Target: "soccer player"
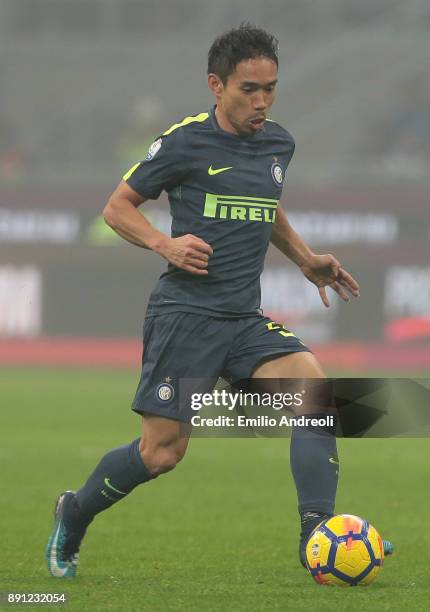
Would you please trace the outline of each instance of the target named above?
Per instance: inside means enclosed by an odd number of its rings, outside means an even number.
[[[199,377],[211,389],[220,375],[232,380],[251,378],[324,378],[324,374],[313,353],[292,333],[263,315],[260,308],[260,278],[269,241],[298,266],[306,278],[317,286],[323,305],[330,306],[325,287],[331,287],[344,301],[359,295],[359,285],[332,254],[316,255],[289,225],[285,212],[278,206],[286,173],[295,145],[291,134],[267,116],[275,98],[278,70],[277,40],[264,30],[245,24],[216,38],[208,54],[208,85],[217,102],[211,110],[187,117],[169,128],[150,146],[146,159],[129,169],[104,209],[104,220],[123,238],[140,247],[154,251],[168,261],[167,271],[161,276],[150,297],[144,324],[144,354],[142,371],[132,409],[142,416],[142,433],[137,439],[106,454],[78,492],[65,491],[58,497],[55,509],[55,521],[46,552],[49,573],[57,577],[72,577],[76,574],[80,544],[87,528],[96,515],[126,497],[135,487],[174,469],[186,451],[191,430],[189,410],[179,402],[179,380]],[[297,428],[292,431],[290,454],[301,519],[299,555],[303,565],[305,543],[317,523],[333,514],[338,476],[338,464],[335,435],[317,435]],[[157,199],[163,189],[168,193],[172,218],[172,237],[160,233],[137,209],[144,201]]]

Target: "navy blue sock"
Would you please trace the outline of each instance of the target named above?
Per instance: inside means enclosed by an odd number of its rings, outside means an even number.
[[[142,460],[139,449],[140,437],[131,443],[109,451],[101,460],[82,488],[77,491],[76,498],[77,521],[88,525],[96,514],[108,508],[125,497],[138,485],[155,478],[145,466]]]
[[[292,432],[290,450],[290,460],[292,473],[296,484],[299,512],[303,518],[305,513],[313,512],[331,516],[334,512],[335,501],[338,479],[338,471],[339,465],[334,427],[325,428],[313,427],[294,427]],[[323,418],[327,415],[322,413],[305,415],[309,418]]]

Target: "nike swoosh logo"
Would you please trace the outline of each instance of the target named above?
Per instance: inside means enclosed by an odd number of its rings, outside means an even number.
[[[233,168],[231,167],[225,167],[217,169],[213,169],[211,164],[211,166],[208,169],[208,174],[212,176],[228,170]]]
[[[332,457],[330,457],[329,460],[330,463],[337,465],[339,465],[339,461],[336,459]]]
[[[109,478],[105,478],[104,480],[104,484],[109,488],[115,492],[121,495],[125,495],[128,494],[117,489],[112,485],[110,484],[110,480]]]

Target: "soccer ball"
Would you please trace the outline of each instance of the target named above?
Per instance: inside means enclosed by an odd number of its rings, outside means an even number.
[[[365,520],[357,516],[346,514],[340,514],[327,519],[320,523],[311,535],[306,547],[306,560],[308,569],[315,581],[320,584],[334,586],[362,586],[370,584],[380,572],[383,564],[384,557],[383,544],[380,536],[375,528]]]

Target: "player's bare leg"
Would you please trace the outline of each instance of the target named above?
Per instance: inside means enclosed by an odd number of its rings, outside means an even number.
[[[143,424],[142,436],[125,445],[110,451],[103,457],[84,485],[77,492],[67,491],[61,494],[57,500],[54,515],[55,520],[53,529],[47,545],[46,556],[49,571],[53,576],[61,578],[72,578],[76,575],[80,546],[88,526],[92,521],[95,515],[105,510],[128,495],[135,487],[173,469],[185,454],[191,430],[190,426],[162,417],[146,415],[142,418]]]
[[[326,377],[320,365],[314,355],[309,352],[298,352],[279,356],[266,360],[255,369],[253,373],[253,378],[324,378]]]
[[[154,476],[171,471],[184,456],[187,448],[192,428],[190,425],[166,418],[148,414],[142,417],[142,434],[139,448],[143,463]]]

